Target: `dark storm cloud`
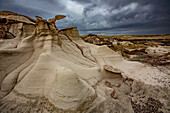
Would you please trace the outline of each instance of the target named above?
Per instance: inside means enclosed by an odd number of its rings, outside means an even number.
[[[87,22],[93,21],[93,19],[97,14],[99,18],[94,19],[96,23],[97,23],[96,28],[90,29],[90,27],[86,29],[91,33],[95,31],[100,31],[105,30],[106,34],[108,29],[109,33],[111,30],[115,31],[120,30],[119,33],[123,32],[119,29],[122,28],[124,32],[128,31],[135,34],[140,32],[144,33],[150,31],[150,33],[169,33],[170,31],[170,18],[169,13],[170,15],[170,9],[168,5],[170,1],[166,0],[156,0],[151,2],[151,0],[105,0],[106,4],[102,1],[96,2],[88,8],[85,8],[84,13],[84,15],[91,15],[94,10],[97,12],[98,10],[100,11],[103,6],[103,10],[99,13],[101,14],[93,13],[92,19]],[[103,24],[104,20],[106,26],[104,27],[98,24]],[[136,31],[138,30],[139,32]]]
[[[153,33],[170,33],[169,28],[170,30],[170,10],[169,3],[170,5],[170,0],[114,0],[0,0],[0,10],[8,10],[17,12],[26,15],[33,17],[37,15],[41,16],[47,19],[54,17],[54,15],[59,14],[63,14],[68,17],[57,22],[57,26],[60,28],[75,26],[79,29],[80,33],[83,34],[93,33],[109,35],[120,34],[135,34],[148,33],[146,34]]]

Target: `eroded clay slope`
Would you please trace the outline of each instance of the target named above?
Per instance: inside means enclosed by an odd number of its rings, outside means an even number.
[[[54,19],[47,21],[38,16],[36,21],[31,21],[30,18],[20,15],[11,15],[11,19],[5,15],[0,16],[1,19],[8,20],[4,24],[2,21],[2,26],[7,28],[2,31],[6,34],[11,34],[14,38],[4,38],[8,35],[4,35],[0,41],[0,88],[0,110],[4,113],[8,112],[17,113],[28,112],[35,113],[33,112],[66,113],[78,113],[89,112],[93,113],[115,112],[130,112],[128,113],[138,112],[138,108],[135,106],[141,106],[141,110],[159,111],[168,112],[169,105],[168,104],[169,80],[169,76],[155,68],[139,63],[124,60],[122,56],[105,46],[98,46],[86,43],[80,38],[77,28],[67,28],[60,30],[57,29],[55,25],[55,20],[59,20],[57,15]],[[152,100],[157,103],[161,103],[161,106],[157,106],[154,110],[150,109],[145,103]],[[159,95],[155,94],[155,90],[161,92]],[[146,92],[147,88],[150,88],[151,92]],[[142,95],[144,95],[143,100],[139,101]],[[146,109],[142,108],[143,104]]]

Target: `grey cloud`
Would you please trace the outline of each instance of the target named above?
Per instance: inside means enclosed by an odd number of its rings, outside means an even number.
[[[144,1],[138,0],[137,1],[131,0],[126,0],[127,2],[124,1],[124,2],[116,0],[118,1],[114,3],[116,4],[120,4],[112,7],[107,7],[110,8],[109,13],[105,19],[104,21],[107,21],[111,27],[109,28],[103,28],[104,31],[104,29],[110,29],[128,26],[126,28],[127,31],[127,28],[136,29],[138,26],[138,29],[142,29],[144,28],[140,26],[146,26],[145,28],[147,32],[147,28],[149,29],[155,29],[156,26],[158,30],[156,31],[162,32],[167,28],[166,32],[170,28],[168,27],[170,18],[168,14],[170,14],[169,11],[170,11],[168,6],[166,4],[168,3],[161,3],[162,6],[160,6],[159,2],[164,2],[162,1],[158,0],[155,2],[149,2],[148,0]],[[125,7],[127,6],[134,3],[136,3],[137,4],[136,9],[133,10],[133,7]],[[97,21],[102,21],[99,19],[94,19]],[[107,1],[112,1],[110,0],[106,0],[107,4],[108,2]],[[131,26],[133,24],[136,26]],[[123,11],[122,8],[125,8]],[[101,29],[100,27],[98,30]],[[101,27],[103,26],[101,25],[100,25]],[[90,11],[89,9],[88,11]],[[88,15],[87,13],[86,15]],[[95,29],[97,30],[97,28]],[[153,30],[149,30],[151,31]]]
[[[63,4],[59,2],[56,0],[47,0],[49,1],[43,0],[30,0],[26,1],[22,0],[0,0],[0,10],[7,10],[17,12],[21,14],[27,15],[32,17],[33,18],[38,15],[39,16],[43,16],[41,17],[46,18],[48,19],[55,16],[55,14],[61,14],[61,12],[65,9],[64,2]]]
[[[170,6],[169,8],[170,1],[168,0],[111,0],[59,0],[61,1],[55,0],[29,0],[26,5],[26,2],[22,0],[0,0],[0,10],[9,10],[24,14],[33,17],[37,15],[41,16],[47,19],[54,17],[54,15],[59,14],[63,14],[68,17],[62,20],[61,20],[56,23],[58,28],[71,27],[78,27],[80,34],[93,33],[104,34],[106,35],[127,33],[126,34],[132,33],[134,34],[145,33],[164,33],[169,31],[170,27]],[[16,2],[20,2],[19,4]]]
[[[75,1],[82,4],[86,3],[90,3],[94,0],[73,0],[71,1]]]

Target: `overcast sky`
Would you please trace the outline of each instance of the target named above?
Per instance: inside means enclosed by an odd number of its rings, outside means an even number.
[[[58,28],[61,29],[67,27],[77,27],[81,35],[93,33],[93,34],[112,35],[135,34],[151,34],[170,33],[170,0],[0,0],[0,10],[8,10],[35,18],[35,16],[40,16],[46,19],[52,18],[56,15],[60,14],[68,16],[64,19],[56,22]]]

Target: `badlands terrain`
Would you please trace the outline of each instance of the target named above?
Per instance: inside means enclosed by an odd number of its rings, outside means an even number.
[[[154,35],[114,36],[104,36],[91,34],[83,36],[80,36],[76,27],[70,27],[59,30],[56,26],[55,21],[66,17],[63,15],[56,15],[54,18],[47,21],[42,18],[37,16],[35,20],[30,17],[7,11],[1,11],[0,14],[0,112],[3,113],[169,113],[170,111],[170,47],[170,35]]]

